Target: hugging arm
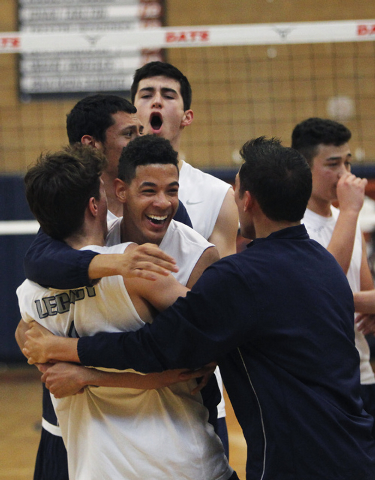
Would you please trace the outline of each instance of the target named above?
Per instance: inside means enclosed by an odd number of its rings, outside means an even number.
[[[24,269],[27,278],[41,285],[64,289],[81,287],[85,285],[91,285],[91,280],[88,275],[88,271],[90,262],[98,253],[87,250],[82,252],[73,249],[64,242],[51,238],[40,229],[37,235],[26,253],[24,261]]]
[[[170,271],[177,271],[178,269],[173,258],[166,254],[154,244],[135,245],[129,246],[123,254],[116,254],[102,255],[90,250],[75,250],[65,243],[54,239],[50,237],[40,230],[26,254],[24,262],[26,277],[38,284],[59,289],[72,289],[91,285],[96,280],[104,276],[119,275],[128,278],[138,277],[150,280],[155,280],[159,274],[168,275]]]

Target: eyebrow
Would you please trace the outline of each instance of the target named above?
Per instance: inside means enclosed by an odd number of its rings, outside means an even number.
[[[178,93],[176,90],[169,87],[162,87],[161,90],[162,93],[172,93],[178,95]],[[157,89],[154,87],[145,87],[141,89],[140,88],[139,93],[144,92],[153,92]]]
[[[149,182],[145,181],[140,186],[141,188],[146,186],[153,187],[157,186],[157,184],[153,182]],[[168,184],[168,187],[175,186],[179,186],[179,182],[177,181],[175,181]]]
[[[143,125],[141,124],[131,124],[126,126],[120,131],[123,132],[124,132],[130,129],[133,130],[137,130],[137,129],[142,127],[143,129]]]
[[[340,156],[332,156],[330,157],[329,157],[325,160],[339,160],[344,157]],[[348,153],[345,158],[352,158],[352,154],[350,153]]]

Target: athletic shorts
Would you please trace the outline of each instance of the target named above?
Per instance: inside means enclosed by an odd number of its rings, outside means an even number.
[[[34,480],[69,480],[68,473],[67,452],[62,437],[54,435],[42,428],[41,438],[37,454],[34,475]]]

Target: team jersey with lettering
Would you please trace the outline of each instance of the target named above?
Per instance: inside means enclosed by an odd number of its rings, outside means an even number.
[[[68,453],[69,475],[76,480],[154,479],[176,478],[183,479],[228,479],[232,473],[224,455],[222,446],[211,425],[207,423],[207,412],[199,395],[192,396],[190,392],[196,381],[189,382],[155,390],[142,390],[125,388],[87,387],[84,394],[53,400]],[[133,306],[121,276],[105,277],[96,286],[66,291],[46,289],[27,280],[17,290],[22,316],[26,321],[34,319],[57,334],[64,336],[83,336],[92,335],[99,331],[134,331],[145,325]],[[125,245],[117,245],[110,248],[89,246],[102,253],[122,253]]]

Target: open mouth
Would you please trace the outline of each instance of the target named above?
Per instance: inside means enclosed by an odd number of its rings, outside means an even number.
[[[157,131],[160,130],[161,127],[163,123],[162,116],[159,114],[161,113],[154,112],[156,113],[152,113],[150,117],[150,124],[153,130]]]
[[[156,225],[160,225],[164,224],[168,217],[168,215],[161,216],[151,215],[146,215],[146,216],[150,222]]]

